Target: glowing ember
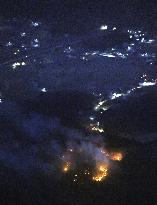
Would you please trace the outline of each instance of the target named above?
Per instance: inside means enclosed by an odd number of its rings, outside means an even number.
[[[66,162],[63,167],[63,171],[66,172],[68,172],[70,169],[70,162]]]
[[[123,154],[119,152],[115,153],[111,153],[110,159],[116,161],[121,161],[123,158]]]
[[[97,172],[96,176],[93,177],[93,180],[99,182],[103,180],[107,177],[108,173],[108,168],[107,164],[103,164],[99,165],[97,169],[98,169]]]

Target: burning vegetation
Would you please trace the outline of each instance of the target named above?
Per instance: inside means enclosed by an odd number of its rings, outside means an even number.
[[[118,152],[114,151],[114,152],[110,151],[110,152],[105,149],[103,148],[105,147],[99,147],[98,144],[93,143],[89,142],[85,142],[82,144],[80,144],[72,148],[66,150],[65,154],[62,157],[62,162],[61,160],[62,166],[62,172],[71,174],[73,177],[72,181],[73,180],[74,182],[78,182],[82,181],[83,178],[88,178],[88,179],[96,182],[100,182],[105,180],[109,174],[109,172],[111,165],[111,161],[119,161],[123,160],[124,155],[122,152],[118,151]]]

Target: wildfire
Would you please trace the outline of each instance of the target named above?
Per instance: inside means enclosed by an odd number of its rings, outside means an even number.
[[[93,180],[99,182],[103,180],[107,177],[108,173],[108,165],[107,164],[104,164],[100,165],[96,168],[98,169],[97,172],[96,176],[93,177]]]
[[[70,162],[66,162],[63,166],[63,172],[68,172],[70,169]]]
[[[116,161],[121,161],[124,157],[123,153],[121,152],[113,152],[109,153],[109,152],[103,149],[102,148],[101,153],[102,153],[111,160]]]
[[[74,175],[73,181],[79,183],[79,181],[83,180],[85,178],[83,177],[89,178],[96,182],[101,182],[107,178],[109,171],[110,162],[113,161],[121,161],[124,157],[124,156],[123,152],[117,151],[110,151],[102,147],[98,147],[96,144],[92,145],[90,144],[86,144],[89,146],[77,147],[76,148],[72,147],[68,148],[66,155],[63,155],[63,162],[62,160],[63,165],[62,170],[65,174],[71,171],[72,175],[74,170],[75,171],[77,170]],[[85,170],[82,166],[81,168],[79,167],[83,160],[84,162],[84,158],[81,158],[81,162],[79,162],[78,166],[76,166],[78,161],[77,160],[77,156],[80,157],[80,155],[85,154],[85,150],[87,153],[87,154],[91,154],[89,148],[93,148],[93,146],[96,146],[97,147],[94,147],[94,151],[91,153],[95,155],[93,156],[92,154],[92,160],[95,160],[95,165],[91,166],[90,162],[88,158],[86,160],[86,155],[81,157],[85,157],[85,162],[88,163],[86,168]],[[71,169],[72,164],[72,160],[75,165],[75,169]],[[76,156],[76,160],[75,162],[75,158]],[[87,150],[85,149],[86,147],[87,149]],[[83,151],[83,152],[81,151],[82,149]],[[92,177],[92,178],[90,177],[91,175]]]
[[[111,153],[110,158],[112,160],[117,161],[121,161],[123,158],[123,154],[119,152],[113,152],[115,153]]]

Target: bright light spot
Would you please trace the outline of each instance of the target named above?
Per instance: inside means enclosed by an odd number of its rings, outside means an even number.
[[[100,52],[96,51],[91,54],[91,55],[95,55],[99,53]]]
[[[100,101],[94,108],[95,111],[99,110],[100,108],[106,101]]]
[[[133,36],[137,37],[135,38],[138,38],[140,36],[137,34]]]
[[[152,82],[144,81],[146,82],[139,83],[139,85],[144,87],[148,86],[152,86],[156,85],[156,82]]]
[[[143,53],[145,54],[141,54],[141,57],[149,57],[148,53]]]
[[[115,58],[116,56],[110,53],[101,53],[98,55],[106,57]]]
[[[125,59],[126,58],[125,54],[123,54],[119,52],[116,53],[118,57]]]
[[[111,98],[113,100],[122,96],[124,96],[124,94],[122,93],[114,93],[110,96],[110,100]]]
[[[32,26],[34,27],[38,27],[40,23],[38,22],[32,22]]]
[[[93,121],[95,119],[93,118],[95,117],[91,116],[88,118]]]
[[[24,32],[20,34],[22,37],[26,36],[26,33]]]
[[[100,30],[107,30],[108,28],[108,26],[106,25],[102,25],[100,28]]]
[[[21,65],[19,62],[16,62],[12,64],[13,69],[14,69]]]
[[[114,27],[113,26],[113,30],[116,30],[118,28]]]
[[[21,66],[25,66],[27,64],[24,62],[19,63],[21,62],[16,62],[12,64],[13,69],[17,69],[16,68]]]
[[[34,42],[38,43],[40,41],[38,39],[34,39]]]
[[[145,42],[145,38],[142,38],[141,41],[143,44]]]
[[[10,42],[9,41],[6,45],[7,47],[10,46],[14,45]]]
[[[98,126],[95,126],[90,129],[93,131],[97,131],[101,133],[105,132],[104,131],[103,128],[99,128]]]
[[[109,106],[106,106],[102,107],[103,112],[104,111],[107,111],[110,107]]]
[[[131,51],[132,49],[129,45],[127,49],[129,51]]]
[[[128,89],[127,94],[129,94],[133,91],[129,90]]]
[[[41,91],[43,92],[47,92],[46,88],[42,88]]]
[[[88,60],[83,56],[82,59],[84,60]]]
[[[101,109],[105,111],[109,109],[111,107],[105,103],[107,103],[107,100],[103,100],[105,101],[100,101],[94,108],[95,112],[96,111],[102,110]]]
[[[40,47],[39,40],[38,39],[34,39],[34,41],[33,39],[31,43],[32,47],[37,48],[35,47]]]
[[[32,47],[36,48],[39,47],[40,47],[38,43],[33,42],[31,43]]]
[[[151,43],[155,42],[155,40],[153,39],[149,39],[146,43],[152,44]]]
[[[21,63],[22,67],[23,66],[27,64],[24,62]]]

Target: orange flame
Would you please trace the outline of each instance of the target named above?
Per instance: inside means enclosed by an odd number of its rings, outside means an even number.
[[[96,176],[93,177],[93,180],[99,182],[103,180],[107,177],[108,173],[108,168],[107,164],[102,164],[97,167],[97,172]]]
[[[68,172],[70,169],[70,162],[66,162],[63,166],[63,172]]]
[[[119,152],[113,152],[115,153],[111,153],[110,158],[111,160],[116,161],[121,161],[123,158],[123,154]]]

